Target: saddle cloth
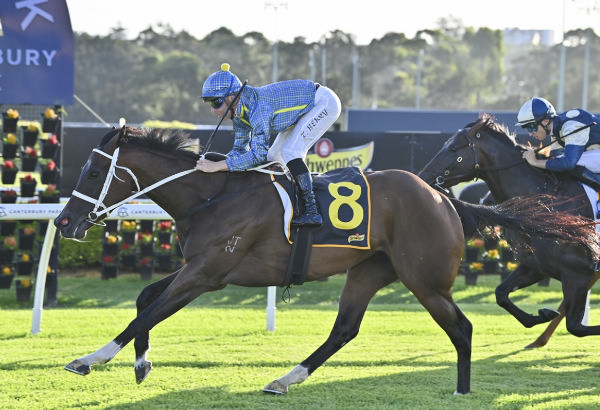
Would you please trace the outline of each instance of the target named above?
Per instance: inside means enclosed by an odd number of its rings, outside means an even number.
[[[370,221],[371,217],[369,184],[360,168],[354,167],[335,169],[323,174],[313,175],[313,188],[323,220],[323,226],[313,229],[313,247],[346,247],[360,249],[370,249]],[[299,200],[293,196],[292,182],[283,176],[277,177],[271,176],[273,183],[281,199],[284,210],[283,228],[285,236],[290,244],[294,243],[296,229],[292,229],[291,222],[294,212],[294,204]]]

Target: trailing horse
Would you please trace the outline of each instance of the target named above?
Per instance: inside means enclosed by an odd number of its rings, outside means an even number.
[[[555,196],[548,204],[559,212],[582,216],[593,220],[594,212],[583,186],[567,174],[551,172],[530,166],[521,158],[524,147],[516,143],[515,138],[502,126],[496,123],[490,115],[482,114],[478,119],[453,135],[418,175],[430,185],[445,189],[461,182],[479,178],[486,182],[495,201],[499,203],[515,197],[543,193]],[[533,239],[530,249],[519,252],[519,265],[496,289],[497,303],[509,312],[526,328],[552,320],[545,332],[527,347],[540,347],[545,345],[562,318],[566,313],[567,330],[577,336],[600,335],[600,326],[584,326],[582,322],[588,290],[598,278],[594,273],[598,256],[571,242]],[[509,293],[536,283],[549,276],[562,282],[564,298],[557,312],[550,309],[540,309],[537,315],[528,314],[517,307],[509,298]],[[508,240],[515,239],[514,233],[507,232]]]
[[[92,365],[108,362],[134,338],[136,379],[140,384],[152,369],[146,355],[149,349],[149,330],[205,292],[221,289],[230,284],[242,286],[272,286],[284,283],[291,246],[283,232],[284,210],[269,175],[256,172],[223,172],[208,174],[193,170],[198,155],[185,148],[191,143],[184,134],[125,128],[109,132],[92,152],[83,168],[72,197],[54,222],[63,237],[79,239],[113,209],[143,192],[174,218],[185,262],[178,271],[144,288],[137,300],[137,317],[108,344],[91,354],[78,358],[64,367],[70,371],[84,375],[89,373]],[[381,288],[400,279],[413,293],[449,337],[457,352],[457,393],[468,393],[470,388],[471,341],[472,325],[452,299],[451,290],[460,264],[464,243],[463,220],[471,222],[464,227],[503,225],[523,233],[579,241],[582,247],[595,245],[589,242],[590,228],[572,216],[557,216],[535,201],[519,212],[513,212],[519,201],[495,207],[483,207],[448,198],[430,187],[412,173],[396,170],[366,173],[370,194],[369,249],[357,249],[350,247],[313,247],[306,280],[313,281],[341,272],[347,272],[346,282],[340,297],[338,317],[326,342],[288,374],[275,380],[263,389],[268,392],[286,393],[291,384],[302,382],[330,357],[358,334],[361,321],[371,298]],[[354,210],[358,211],[350,198],[336,198]]]

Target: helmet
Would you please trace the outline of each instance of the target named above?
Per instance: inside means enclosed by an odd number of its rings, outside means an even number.
[[[536,97],[527,101],[520,109],[517,116],[517,122],[514,126],[523,126],[530,123],[538,123],[547,118],[553,118],[557,115],[555,110],[551,103],[545,99],[540,97]]]
[[[229,71],[230,65],[224,62],[221,66],[221,70],[210,75],[203,84],[202,93],[202,98],[224,98],[239,91],[242,84],[236,75]]]

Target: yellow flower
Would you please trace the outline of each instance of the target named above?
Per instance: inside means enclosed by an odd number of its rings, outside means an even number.
[[[50,108],[47,108],[44,113],[44,117],[47,119],[55,119],[57,116],[54,110]]]
[[[52,268],[49,266],[47,266],[47,274],[52,273]]]
[[[503,239],[498,242],[498,243],[501,248],[508,248],[509,246],[508,242],[504,239]]]
[[[109,235],[107,238],[107,242],[111,244],[117,242],[117,237],[114,235]]]
[[[473,262],[469,265],[469,269],[472,271],[481,271],[483,268],[483,263],[479,262]]]
[[[7,276],[12,274],[12,271],[10,267],[6,266],[4,266],[2,270],[2,273]]]
[[[17,139],[16,135],[12,133],[8,133],[6,137],[6,142],[9,144],[15,144],[17,143]]]
[[[9,118],[14,119],[19,118],[19,113],[17,110],[10,108],[9,108],[6,113],[6,116]]]
[[[123,229],[132,231],[136,229],[136,222],[134,221],[123,220],[122,225]]]
[[[30,260],[30,255],[25,253],[21,255],[21,261],[25,262],[29,262]]]
[[[487,258],[491,260],[498,259],[499,259],[499,253],[497,249],[492,249],[487,252]]]
[[[516,269],[519,264],[515,262],[507,262],[506,267],[509,271],[514,271],[512,270]]]
[[[21,279],[21,285],[24,287],[29,287],[31,284],[31,280],[29,279]]]

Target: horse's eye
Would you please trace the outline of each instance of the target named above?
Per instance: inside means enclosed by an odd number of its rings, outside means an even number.
[[[99,171],[93,170],[89,172],[88,177],[90,179],[94,178],[98,178],[99,174],[100,174]]]

